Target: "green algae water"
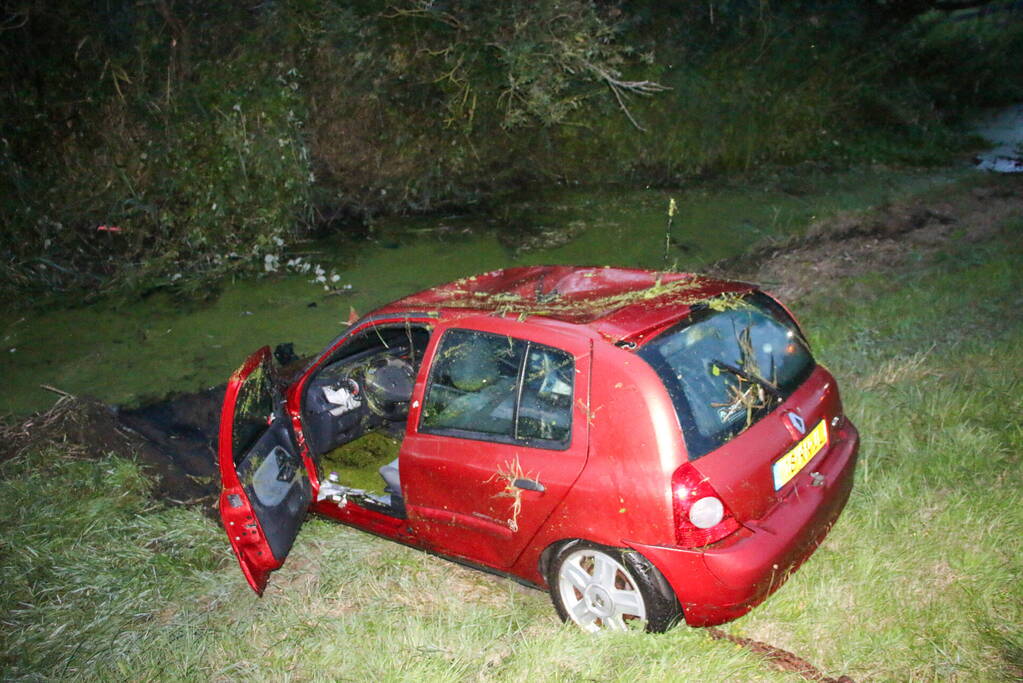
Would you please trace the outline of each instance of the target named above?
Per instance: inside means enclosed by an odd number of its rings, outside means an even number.
[[[457,278],[502,267],[543,264],[606,265],[663,269],[668,200],[674,197],[679,208],[672,225],[668,267],[694,272],[721,258],[742,254],[753,246],[801,233],[812,221],[842,211],[863,209],[903,196],[938,190],[964,176],[969,170],[894,170],[881,168],[832,173],[813,170],[787,173],[747,184],[676,189],[555,189],[517,198],[485,215],[392,218],[374,225],[372,238],[359,244],[325,241],[313,244],[306,259],[336,270],[347,290],[329,294],[308,275],[286,274],[228,282],[213,303],[184,305],[161,293],[130,304],[99,303],[82,308],[0,312],[0,414],[23,415],[50,407],[57,396],[40,385],[117,404],[132,404],[173,392],[192,391],[222,383],[250,352],[265,344],[293,342],[299,355],[315,353],[342,331],[353,307],[360,314],[398,297]],[[528,252],[507,247],[501,232],[521,228],[538,236]]]

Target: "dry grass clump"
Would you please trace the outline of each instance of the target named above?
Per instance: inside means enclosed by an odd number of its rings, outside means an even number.
[[[51,446],[60,448],[66,457],[90,458],[95,459],[111,451],[127,457],[133,452],[130,435],[118,428],[113,413],[109,407],[94,399],[80,398],[50,387],[43,387],[56,392],[60,396],[50,409],[33,415],[19,422],[0,421],[0,462],[22,456],[29,450],[37,450]]]
[[[905,382],[917,381],[926,378],[940,378],[943,374],[934,364],[929,362],[929,358],[934,350],[935,344],[928,349],[905,356],[901,356],[884,360],[876,370],[865,376],[856,379],[859,386],[863,391],[869,391],[884,386],[889,386]]]

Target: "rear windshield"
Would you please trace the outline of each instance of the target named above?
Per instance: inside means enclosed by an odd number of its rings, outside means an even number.
[[[652,366],[666,386],[675,407],[691,459],[698,458],[735,437],[783,402],[812,372],[814,363],[807,344],[791,318],[766,295],[755,293],[745,297],[726,298],[714,304],[698,308],[682,322],[653,339],[639,351],[639,355]]]

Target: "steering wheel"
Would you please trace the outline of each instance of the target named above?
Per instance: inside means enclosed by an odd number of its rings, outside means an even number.
[[[364,394],[371,411],[377,415],[391,421],[404,420],[407,416],[416,374],[413,365],[404,358],[392,356],[374,358],[363,372]]]

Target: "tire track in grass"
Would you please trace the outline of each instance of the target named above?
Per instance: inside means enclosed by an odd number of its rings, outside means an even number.
[[[825,683],[854,683],[853,679],[844,675],[837,678],[829,677],[808,661],[792,653],[756,640],[731,635],[716,627],[707,627],[706,631],[712,639],[729,641],[764,659],[771,667],[781,671],[794,673],[807,680]]]

